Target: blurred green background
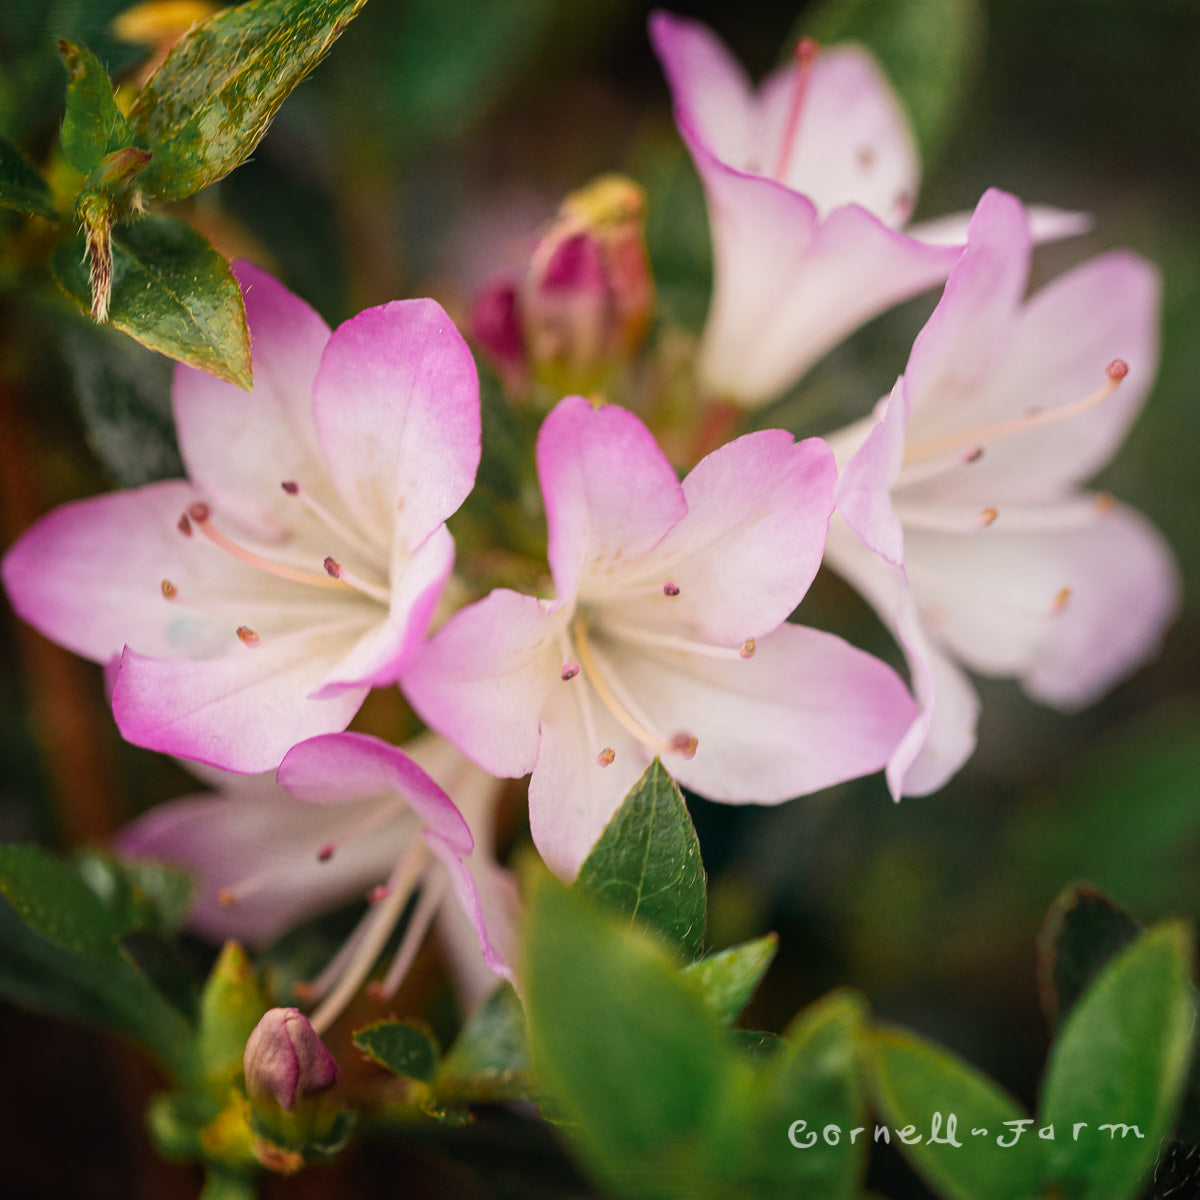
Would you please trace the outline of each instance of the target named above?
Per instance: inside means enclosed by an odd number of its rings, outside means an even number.
[[[970,208],[987,185],[1096,216],[1094,233],[1038,252],[1037,281],[1108,247],[1128,246],[1160,264],[1164,281],[1163,355],[1158,384],[1126,447],[1099,484],[1150,515],[1175,547],[1185,581],[1185,609],[1160,658],[1087,712],[1066,718],[1031,704],[1014,685],[986,683],[978,753],[940,795],[893,805],[877,778],[775,809],[733,809],[696,801],[693,809],[712,886],[709,943],[718,947],[772,928],[781,932],[781,952],[744,1023],[778,1031],[801,1006],[837,984],[861,988],[877,1013],[952,1046],[1030,1104],[1048,1039],[1034,989],[1034,942],[1042,916],[1063,884],[1087,879],[1146,922],[1172,912],[1200,918],[1200,490],[1195,462],[1200,438],[1200,6],[1173,0],[928,0],[797,4],[679,4],[714,27],[756,75],[770,68],[797,30],[868,32],[904,92],[916,121],[927,170],[917,218]],[[604,170],[624,170],[649,189],[648,233],[664,321],[699,331],[711,270],[702,195],[671,123],[667,93],[644,34],[648,6],[621,0],[372,0],[313,76],[290,97],[253,160],[179,210],[227,251],[260,260],[334,322],[387,298],[433,294],[460,316],[475,285],[520,260],[528,238],[564,194]],[[0,213],[0,459],[0,543],[7,546],[38,513],[71,498],[172,473],[167,364],[123,339],[80,323],[13,249],[18,218]],[[149,804],[192,789],[180,768],[120,743],[106,711],[100,674],[23,628],[7,610],[0,638],[0,838],[72,847],[101,838]],[[154,1074],[128,1047],[0,1005],[0,1044],[15,1110],[0,1126],[6,1197],[194,1196],[196,1176],[155,1160],[140,1125]],[[587,1194],[549,1136],[512,1119],[366,1148],[338,1164],[268,1188],[268,1196],[395,1195],[488,1197]],[[0,9],[0,133],[44,162],[59,120],[63,79],[53,38],[85,40],[119,79],[139,56],[107,31],[121,0],[18,0]],[[936,296],[879,320],[831,357],[771,417],[807,435],[864,413],[891,384]],[[800,614],[884,654],[888,642],[850,591],[823,577]],[[879,1159],[870,1183],[891,1197],[928,1195],[895,1156]]]

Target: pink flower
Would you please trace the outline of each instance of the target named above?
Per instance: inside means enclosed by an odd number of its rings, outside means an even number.
[[[188,927],[212,941],[232,937],[253,946],[266,946],[302,921],[365,895],[371,903],[355,932],[318,978],[302,990],[305,1001],[323,1001],[312,1021],[319,1030],[327,1027],[366,979],[412,895],[420,894],[393,962],[373,994],[382,1001],[396,992],[431,925],[435,925],[468,1008],[495,986],[496,974],[511,979],[518,904],[512,875],[495,863],[491,824],[499,785],[435,735],[424,735],[403,751],[364,734],[334,733],[307,740],[288,752],[275,778],[210,772],[221,792],[183,798],[154,808],[118,834],[117,848],[125,854],[177,864],[195,873],[198,889]],[[433,778],[435,774],[454,795],[458,806]]]
[[[633,414],[614,406],[594,410],[582,397],[567,397],[549,414],[538,437],[537,462],[549,527],[549,563],[559,599],[548,602],[501,588],[452,617],[406,674],[403,686],[420,715],[493,775],[519,776],[531,771],[530,814],[534,841],[553,870],[571,876],[649,760],[657,754],[681,783],[710,798],[730,802],[777,802],[880,768],[913,718],[912,700],[889,668],[831,636],[785,622],[818,570],[832,503],[835,470],[827,447],[816,438],[799,444],[779,429],[746,435],[706,457],[681,484],[648,430]]]
[[[983,675],[1018,678],[1032,698],[1067,710],[1089,703],[1155,653],[1179,603],[1179,582],[1171,553],[1156,530],[1140,515],[1107,496],[1087,493],[1078,486],[1111,458],[1147,397],[1157,364],[1158,284],[1153,267],[1132,254],[1117,251],[1083,263],[1024,302],[1032,248],[1028,217],[1015,197],[991,190],[983,197],[971,222],[966,250],[951,274],[938,307],[917,339],[904,375],[871,418],[830,438],[843,471],[837,488],[840,514],[831,529],[826,561],[856,586],[891,627],[907,654],[922,712],[888,767],[893,794],[932,792],[953,774],[973,749],[978,700],[956,661]]]
[[[878,313],[942,281],[961,252],[962,224],[953,218],[902,235],[916,202],[920,167],[906,118],[874,60],[861,48],[847,44],[822,53],[810,39],[800,41],[795,60],[771,74],[755,92],[740,65],[706,26],[659,11],[650,18],[650,35],[672,91],[677,126],[699,173],[707,195],[714,250],[714,295],[701,347],[700,378],[708,392],[754,406],[784,391],[836,343]],[[1039,214],[1039,233],[1050,238],[1080,231],[1087,224],[1079,216],[1047,210]]]
[[[122,656],[112,702],[123,736],[138,745],[248,773],[275,767],[289,747],[310,735],[344,728],[371,687],[396,682],[423,635],[453,562],[453,542],[444,524],[472,487],[480,450],[478,382],[470,352],[441,307],[431,300],[401,301],[365,311],[331,332],[313,310],[255,267],[240,266],[253,342],[255,386],[250,394],[188,367],[176,370],[173,399],[179,442],[191,481],[166,482],[67,505],[39,520],[5,556],[2,576],[16,611],[46,635],[97,662]]]

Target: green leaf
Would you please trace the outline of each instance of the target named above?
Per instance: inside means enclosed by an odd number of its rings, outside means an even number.
[[[161,67],[147,80],[130,113],[129,122],[138,141],[154,151],[155,157],[141,177],[143,188],[158,200],[186,197],[229,173],[250,155],[288,94],[314,68],[366,0],[253,0],[221,12],[192,29],[174,47]]]
[[[1038,937],[1038,986],[1043,1009],[1052,1026],[1056,1026],[1074,1005],[1086,987],[1112,957],[1137,937],[1141,927],[1133,918],[1101,893],[1086,885],[1072,885],[1060,892],[1049,912]]]
[[[131,145],[133,138],[125,119],[116,103],[111,82],[103,66],[87,48],[61,39],[58,48],[69,77],[66,95],[66,109],[61,132],[63,156],[70,165],[85,175],[90,174],[107,154]]]
[[[195,886],[192,876],[177,868],[138,860],[119,860],[105,851],[89,850],[77,856],[76,867],[80,875],[113,914],[120,930],[145,929],[173,933],[181,929],[190,906]]]
[[[691,1200],[714,1194],[705,1181],[707,1145],[727,1093],[748,1094],[751,1068],[724,1039],[719,1025],[679,975],[663,948],[636,931],[613,923],[578,894],[543,876],[531,890],[527,912],[525,959],[522,978],[536,1073],[570,1120],[582,1155],[613,1193],[625,1197],[684,1197]]]
[[[530,1079],[528,1041],[524,1011],[519,998],[510,984],[504,982],[486,1000],[465,1025],[438,1069],[434,1090],[439,1104],[470,1103],[532,1098],[532,1084]]]
[[[728,1024],[735,1020],[748,1003],[775,955],[778,947],[778,935],[772,933],[689,964],[681,974],[695,988],[706,1006],[719,1021]]]
[[[1041,1122],[1056,1126],[1057,1138],[1046,1146],[1054,1174],[1068,1200],[1129,1200],[1156,1157],[1160,1141],[1173,1125],[1191,1057],[1196,1013],[1192,987],[1193,960],[1190,930],[1178,923],[1154,926],[1111,962],[1082,996],[1066,1020],[1052,1048],[1042,1092]]]
[[[937,1194],[954,1200],[1027,1200],[1044,1194],[1047,1175],[1043,1145],[1031,1123],[1021,1127],[1012,1123],[1030,1120],[1016,1101],[985,1076],[954,1055],[906,1031],[884,1027],[871,1034],[870,1083],[876,1108],[892,1131],[895,1145]],[[938,1138],[954,1138],[962,1147],[932,1141],[934,1113],[942,1114]],[[907,1139],[920,1138],[911,1146],[897,1133],[912,1127]],[[1010,1147],[1017,1129],[1025,1130]]]
[[[228,265],[206,239],[182,221],[155,214],[112,230],[113,281],[109,322],[145,346],[248,389],[252,383],[249,337],[240,290]],[[51,269],[57,283],[84,311],[91,311],[91,292],[83,238],[77,237],[60,244],[51,255]]]
[[[108,327],[78,320],[69,311],[59,325],[58,344],[72,376],[72,395],[81,416],[91,448],[117,484],[126,488],[158,480],[183,476],[184,469],[177,445],[171,402],[172,361]]]
[[[583,864],[575,885],[579,892],[630,921],[664,936],[670,946],[691,958],[697,957],[703,941],[706,916],[705,878],[695,831],[679,790],[658,759],[654,760],[610,821]]]
[[[68,866],[35,846],[4,845],[0,847],[0,893],[8,903],[0,902],[0,994],[19,1004],[65,1018],[123,1032],[145,1045],[176,1078],[185,1070],[189,1043],[188,1026],[183,1017],[121,949],[121,938],[129,932],[118,915]]]
[[[354,1031],[353,1040],[356,1046],[367,1054],[375,1063],[397,1075],[429,1083],[435,1078],[441,1053],[428,1029],[410,1023],[398,1021],[381,1021]]]
[[[51,189],[40,173],[27,161],[22,153],[8,141],[0,138],[0,205],[30,215],[38,215],[57,220]]]
[[[866,1008],[861,998],[849,991],[830,993],[800,1014],[786,1033],[779,1048],[762,1062],[749,1102],[728,1113],[721,1127],[730,1131],[730,1148],[725,1169],[731,1192],[767,1199],[785,1195],[811,1195],[830,1200],[859,1195],[865,1173],[869,1141],[864,1135],[867,1121],[859,1051]],[[851,1130],[865,1130],[852,1140]]]
[[[803,18],[803,30],[825,45],[854,40],[867,46],[877,57],[907,111],[925,159],[933,158],[958,114],[968,80],[977,67],[986,18],[979,0],[927,0],[914,4],[897,3],[893,0],[826,0]]]

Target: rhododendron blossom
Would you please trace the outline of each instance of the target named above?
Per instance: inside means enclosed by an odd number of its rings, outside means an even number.
[[[1066,709],[1089,703],[1153,654],[1178,606],[1179,588],[1173,557],[1159,534],[1143,517],[1107,495],[1083,492],[1078,486],[1110,459],[1146,399],[1157,365],[1158,285],[1155,269],[1135,255],[1117,251],[1083,263],[1024,302],[1032,248],[1028,217],[1016,198],[992,190],[982,198],[970,225],[967,249],[949,277],[944,295],[913,347],[905,373],[875,416],[831,438],[843,470],[838,485],[839,520],[831,528],[826,560],[861,591],[897,635],[908,657],[923,712],[888,767],[894,793],[924,793],[941,786],[973,749],[977,698],[955,660],[984,675],[1016,677],[1034,699]]]
[[[443,310],[432,300],[400,301],[362,312],[331,333],[319,316],[262,271],[240,266],[254,353],[255,384],[251,394],[189,367],[178,367],[172,396],[179,441],[190,480],[166,482],[67,505],[47,515],[22,537],[3,562],[4,582],[17,612],[48,636],[99,662],[121,655],[112,704],[123,735],[138,745],[244,772],[272,769],[293,744],[311,735],[345,728],[371,686],[395,683],[423,635],[453,562],[454,544],[444,524],[471,489],[480,453],[478,380],[469,350]]]
[[[798,44],[794,60],[774,72],[755,91],[742,68],[710,30],[698,22],[659,12],[651,16],[650,35],[672,92],[676,122],[706,190],[714,253],[714,291],[697,367],[701,385],[712,395],[757,405],[782,392],[840,340],[883,310],[944,280],[960,252],[965,223],[952,217],[902,234],[915,206],[920,173],[915,144],[905,116],[875,61],[859,46],[847,45],[824,51],[808,38]],[[1038,235],[1052,237],[1080,231],[1087,223],[1078,215],[1041,209],[1038,214]]]
[[[790,433],[774,429],[741,437],[703,459],[681,484],[648,430],[631,412],[570,397],[547,416],[538,437],[537,462],[549,529],[548,558],[558,598],[550,602],[501,588],[451,618],[406,675],[403,686],[420,715],[491,773],[516,777],[531,771],[530,816],[534,841],[553,870],[572,876],[626,793],[655,754],[681,783],[712,800],[773,803],[881,768],[915,714],[912,700],[890,668],[830,635],[786,623],[818,569],[833,501],[834,465],[827,445],[815,438],[796,445]]]
[[[400,986],[431,924],[445,948],[465,1004],[471,1008],[501,976],[511,979],[518,902],[512,877],[494,861],[492,827],[498,782],[482,772],[441,739],[427,734],[402,750],[363,734],[337,733],[312,738],[291,749],[274,775],[247,777],[211,772],[220,792],[186,797],[157,807],[120,832],[116,846],[127,855],[161,860],[193,871],[198,891],[188,918],[189,928],[212,940],[234,937],[255,947],[267,945],[304,920],[365,895],[370,903],[357,928],[319,977],[298,989],[305,1003],[320,1003],[312,1022],[324,1030],[366,979],[413,895],[418,896],[397,951],[383,979],[370,989],[377,999],[389,999]],[[441,779],[455,799],[434,780]]]

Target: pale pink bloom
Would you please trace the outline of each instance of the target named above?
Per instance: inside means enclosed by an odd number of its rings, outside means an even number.
[[[794,60],[769,75],[757,90],[723,44],[701,23],[658,11],[650,19],[650,35],[672,92],[676,122],[706,190],[714,251],[714,293],[700,351],[699,378],[708,392],[754,406],[782,392],[838,342],[880,312],[944,280],[960,252],[965,223],[954,217],[902,233],[916,202],[920,171],[915,145],[904,113],[874,60],[862,47],[844,44],[823,52],[807,38],[800,43]],[[1080,231],[1087,223],[1078,215],[1045,210],[1039,213],[1039,236],[1055,237]]]
[[[7,553],[2,574],[13,605],[34,627],[78,653],[102,662],[122,656],[112,702],[121,733],[135,744],[243,772],[269,770],[297,740],[345,727],[371,687],[395,683],[421,639],[453,563],[453,543],[444,523],[472,488],[480,451],[478,382],[470,352],[444,311],[432,300],[400,301],[365,311],[331,332],[315,312],[257,268],[240,266],[255,359],[251,394],[191,368],[178,367],[172,394],[179,442],[190,480],[166,482],[66,505],[43,518]]]
[[[1069,271],[1025,302],[1032,242],[1027,214],[1015,197],[991,190],[983,197],[971,222],[966,250],[948,279],[942,299],[914,345],[905,373],[873,417],[831,437],[839,463],[838,508],[827,546],[827,562],[857,587],[891,627],[907,654],[922,713],[888,767],[893,794],[920,794],[939,788],[973,750],[978,701],[958,662],[983,675],[1017,678],[1032,698],[1066,710],[1088,704],[1155,653],[1180,601],[1176,566],[1161,536],[1139,513],[1079,486],[1112,457],[1147,397],[1157,366],[1158,282],[1153,266],[1126,251],[1105,254]]]
[[[425,735],[401,750],[364,734],[334,733],[307,740],[289,751],[275,775],[243,776],[208,769],[204,775],[221,790],[158,805],[119,833],[115,844],[122,853],[182,866],[196,875],[197,893],[188,918],[189,929],[213,941],[232,937],[254,947],[266,946],[303,921],[364,896],[371,902],[358,927],[320,976],[302,989],[305,1002],[323,1001],[312,1021],[324,1030],[369,974],[413,894],[418,897],[394,960],[372,994],[385,1000],[396,992],[432,923],[467,1006],[472,1007],[502,977],[512,979],[518,906],[514,880],[495,860],[493,826],[499,784],[436,735]]]
[[[729,802],[779,802],[882,767],[914,715],[912,700],[889,668],[832,636],[786,622],[818,569],[833,500],[834,466],[827,446],[816,438],[797,445],[789,433],[773,429],[738,438],[701,461],[681,484],[648,430],[632,413],[569,396],[549,414],[538,437],[537,462],[549,528],[548,558],[558,599],[548,602],[501,588],[455,615],[416,661],[402,684],[420,715],[493,775],[519,776],[531,771],[530,816],[534,842],[552,869],[572,876],[621,801],[655,754],[681,783],[708,798]]]

